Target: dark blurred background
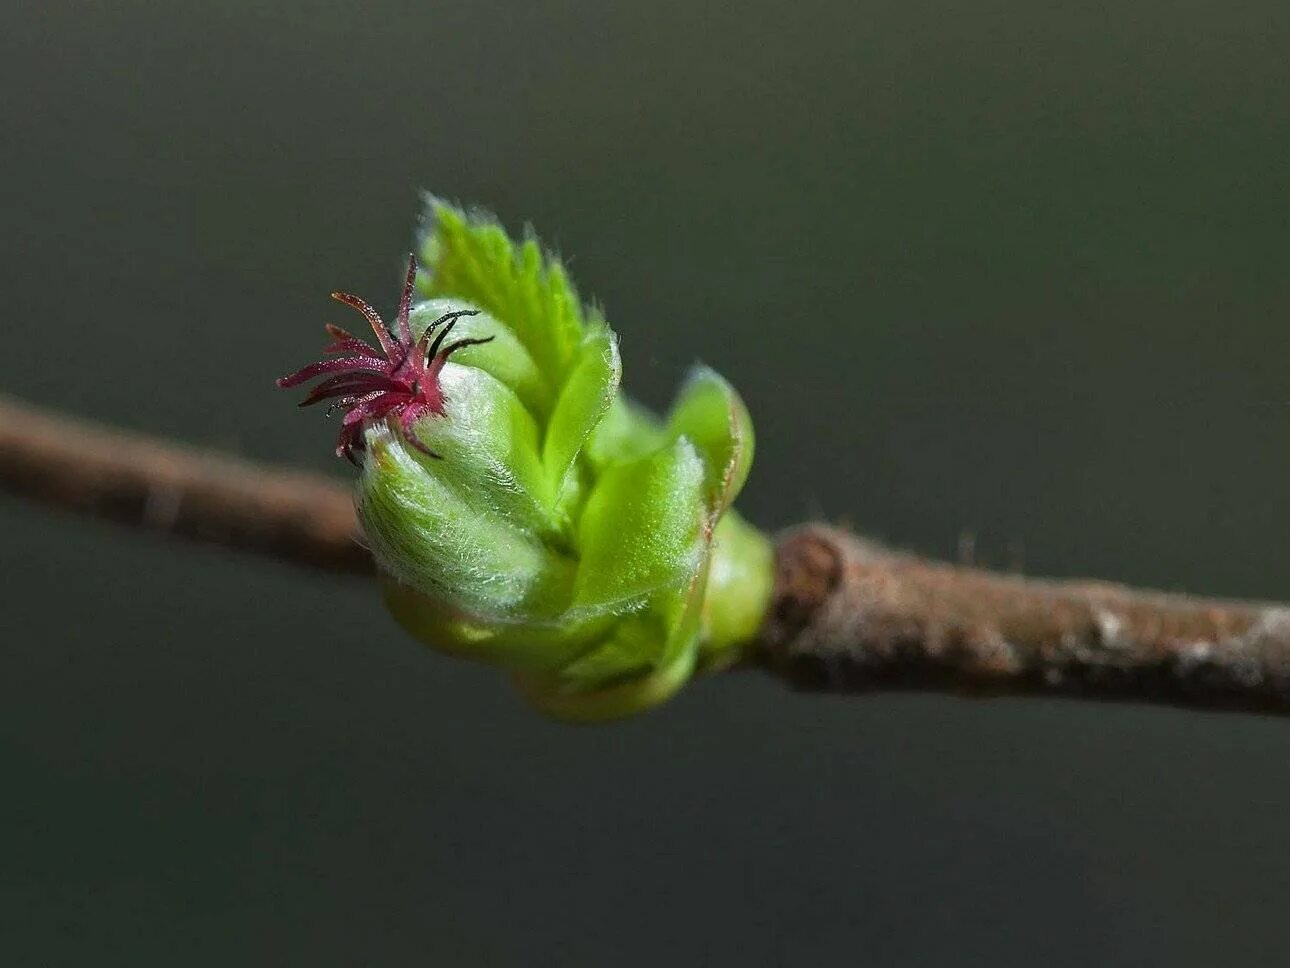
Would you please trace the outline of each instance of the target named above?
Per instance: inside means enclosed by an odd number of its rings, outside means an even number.
[[[966,532],[987,564],[1232,595],[1290,597],[1284,497],[1290,477],[1290,8],[1277,0],[756,2],[419,3],[8,3],[0,15],[0,280],[6,299],[0,390],[79,414],[275,461],[348,473],[329,453],[335,427],[272,388],[272,378],[316,356],[336,286],[392,307],[422,188],[495,209],[512,228],[530,221],[568,257],[584,293],[602,300],[623,341],[628,389],[658,407],[696,357],[714,364],[744,392],[758,421],[759,453],[742,509],[768,529],[822,516],[928,553],[951,556]],[[1290,895],[1290,724],[1279,720],[1064,702],[799,697],[752,673],[706,680],[654,715],[601,729],[549,725],[524,708],[498,674],[427,653],[395,630],[370,587],[73,519],[2,498],[0,692],[0,947],[5,965],[1271,965],[1284,956]]]

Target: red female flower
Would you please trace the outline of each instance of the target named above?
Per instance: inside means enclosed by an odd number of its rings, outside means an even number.
[[[338,398],[332,409],[346,409],[335,451],[357,465],[353,452],[365,449],[363,431],[368,422],[397,415],[400,430],[410,443],[432,457],[439,457],[417,438],[414,424],[424,416],[443,416],[445,399],[440,380],[442,368],[452,353],[464,347],[490,342],[493,338],[460,339],[444,346],[444,341],[460,317],[476,315],[478,310],[459,310],[442,315],[428,326],[420,338],[413,342],[409,316],[417,262],[412,255],[396,318],[396,328],[391,332],[371,305],[348,293],[332,292],[331,297],[360,311],[371,325],[379,343],[380,351],[340,327],[328,323],[325,328],[333,341],[323,352],[336,358],[320,360],[276,381],[278,388],[290,388],[327,373],[331,376],[316,385],[299,406],[307,406],[329,398]]]

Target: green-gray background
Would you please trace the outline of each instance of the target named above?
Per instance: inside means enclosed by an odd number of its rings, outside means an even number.
[[[271,387],[272,378],[317,355],[324,320],[351,322],[325,295],[339,286],[392,306],[420,188],[493,207],[513,227],[530,220],[560,249],[621,334],[629,389],[660,406],[693,359],[712,362],[746,394],[760,430],[757,462],[742,507],[767,528],[822,515],[930,553],[950,554],[967,529],[987,562],[1235,595],[1290,597],[1285,497],[1290,477],[1290,6],[1228,0],[536,3],[10,3],[0,15],[0,280],[5,296],[0,389],[71,411],[274,460],[347,472],[328,455],[335,428]],[[1268,965],[1283,959],[1290,923],[1290,722],[1125,707],[909,696],[838,700],[796,696],[752,674],[706,681],[657,714],[610,728],[574,729],[538,721],[494,673],[427,654],[392,627],[370,588],[60,516],[4,499],[0,567],[0,960],[7,965]]]

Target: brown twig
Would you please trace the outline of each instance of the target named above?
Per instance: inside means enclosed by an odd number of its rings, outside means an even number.
[[[324,476],[266,467],[52,414],[10,398],[0,397],[0,487],[40,502],[233,549],[255,552],[335,572],[369,574],[375,570],[367,551],[359,543],[350,489]]]
[[[1026,579],[932,561],[890,550],[827,526],[811,525],[782,536],[777,551],[777,582],[773,608],[763,631],[760,659],[771,669],[802,689],[851,692],[879,689],[936,689],[970,694],[1047,693],[1099,699],[1126,699],[1213,708],[1290,712],[1290,607],[1279,604],[1210,600],[1138,590],[1103,582]]]
[[[780,538],[775,591],[755,660],[802,689],[856,692],[880,689],[936,689],[979,694],[1036,692],[1290,713],[1290,606],[1200,599],[1131,589],[1106,583],[1024,579],[935,562],[884,548],[833,528],[812,524]],[[0,487],[44,503],[334,572],[372,574],[374,564],[359,541],[349,489],[325,477],[270,468],[49,414],[0,396]]]

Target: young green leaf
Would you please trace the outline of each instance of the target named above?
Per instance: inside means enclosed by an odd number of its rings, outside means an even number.
[[[426,236],[422,246],[422,261],[430,270],[428,278],[419,279],[419,290],[424,297],[443,296],[469,301],[509,326],[544,372],[563,375],[569,358],[583,338],[582,304],[558,260],[544,256],[536,240],[531,238],[517,248],[494,219],[467,214],[441,200],[429,196],[425,221]]]
[[[368,456],[361,476],[357,507],[366,537],[383,569],[399,581],[429,593],[473,615],[503,617],[524,609],[535,616],[557,614],[568,600],[574,575],[573,563],[487,505],[476,503],[441,475],[426,472],[427,458],[404,443],[384,424],[367,431]]]
[[[675,436],[686,436],[694,443],[705,462],[705,489],[709,506],[718,513],[730,505],[745,482],[752,461],[754,441],[751,419],[743,402],[730,384],[712,369],[700,366],[693,370],[669,416],[668,429]]]
[[[665,701],[694,673],[734,661],[759,628],[769,598],[773,564],[768,540],[728,509],[747,476],[753,448],[752,426],[743,403],[725,380],[705,367],[693,372],[665,422],[624,398],[617,340],[597,309],[584,309],[562,266],[530,236],[515,243],[491,217],[429,199],[420,271],[410,264],[397,313],[388,327],[366,301],[341,293],[336,297],[362,314],[376,336],[376,346],[334,325],[323,358],[278,381],[285,388],[320,378],[306,402],[333,400],[345,413],[336,451],[363,465],[357,504],[367,543],[385,576],[388,607],[408,631],[437,649],[506,667],[538,708],[561,718],[591,720],[626,715]],[[427,302],[411,307],[413,285]]]
[[[600,421],[616,395],[621,375],[621,364],[616,339],[611,331],[603,330],[587,336],[580,347],[570,375],[563,387],[550,418],[543,450],[543,459],[552,493],[559,495],[564,491],[575,460],[587,439]]]
[[[415,426],[418,439],[439,458],[421,457],[421,462],[433,461],[437,476],[482,513],[495,513],[510,519],[519,527],[539,534],[562,529],[539,454],[539,431],[531,415],[508,386],[485,371],[457,363],[447,363],[441,375],[446,411],[445,416],[424,418]]]
[[[663,426],[656,416],[618,394],[588,440],[585,453],[598,472],[617,462],[636,459],[658,448],[666,438]]]
[[[620,610],[654,591],[688,580],[701,564],[701,536],[704,522],[703,487],[704,467],[694,448],[684,437],[643,458],[615,466],[602,474],[583,511],[578,535],[581,561],[574,597],[574,612],[596,613],[608,609]]]
[[[548,412],[554,397],[554,389],[535,363],[525,347],[508,327],[487,313],[480,310],[477,314],[459,317],[452,335],[454,339],[488,340],[477,344],[467,346],[452,356],[455,362],[469,365],[487,372],[509,387],[529,411],[537,414]],[[461,300],[440,298],[425,301],[412,310],[410,319],[413,336],[419,338],[427,327],[447,314],[477,308]]]

